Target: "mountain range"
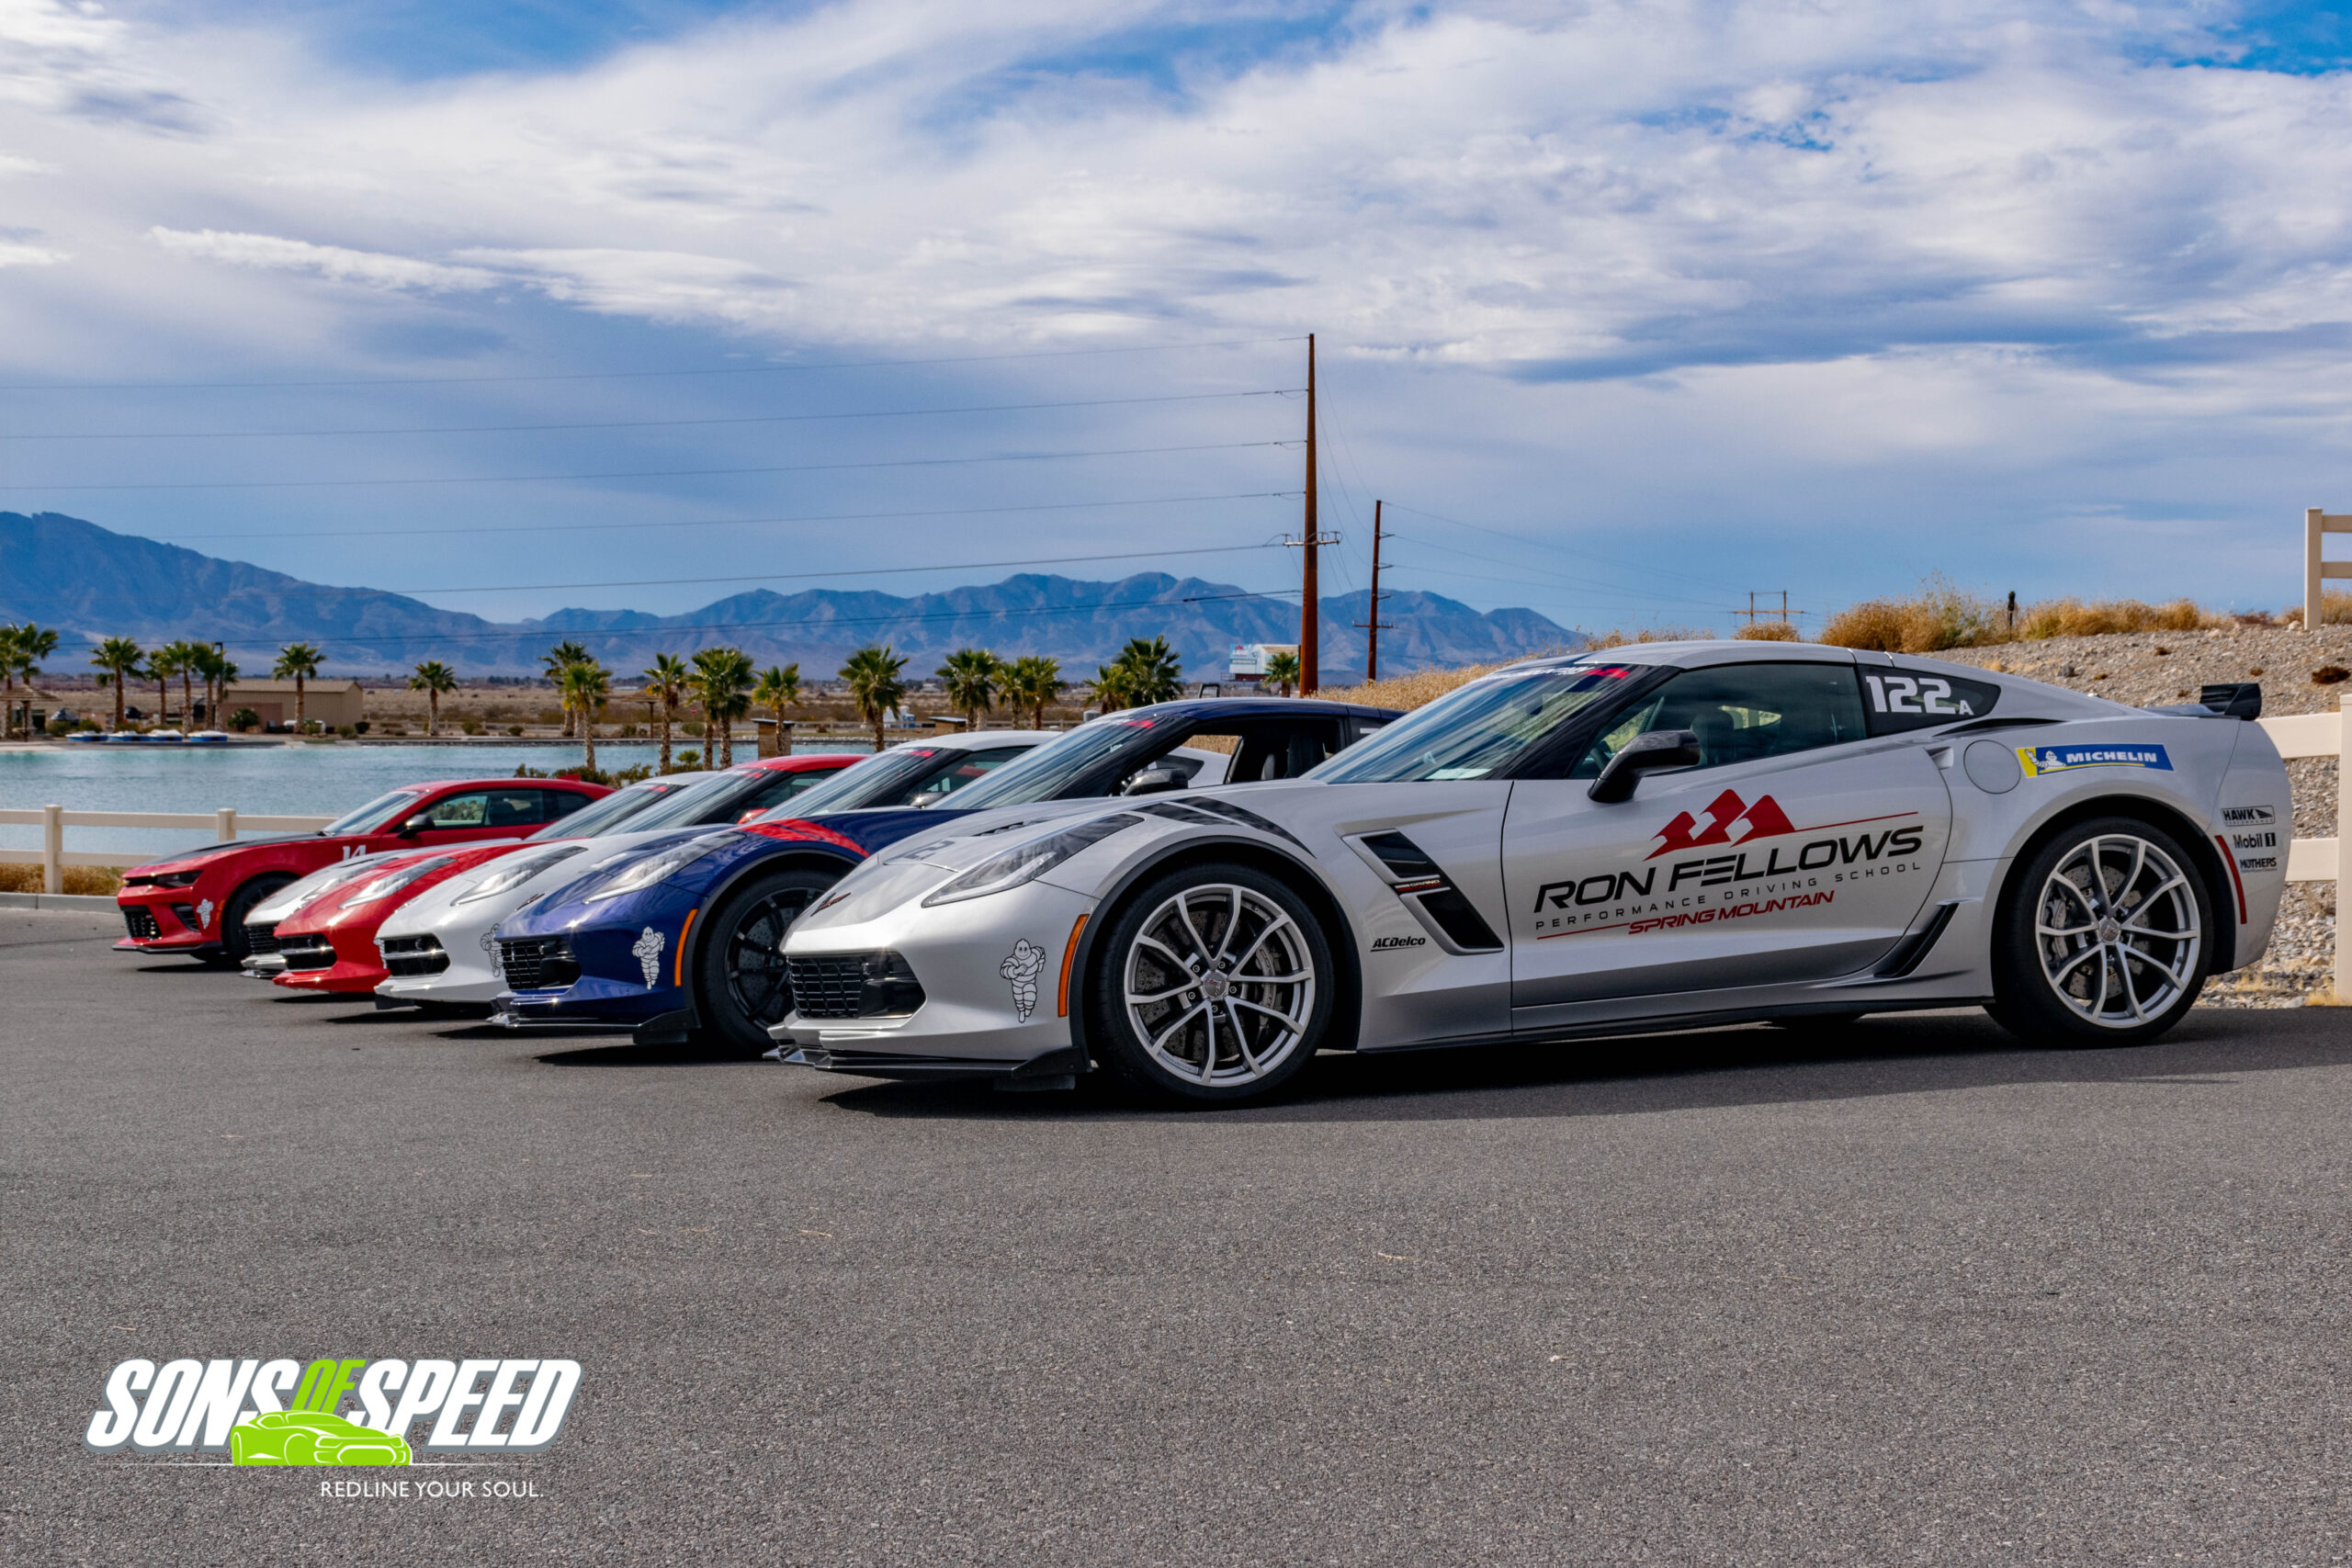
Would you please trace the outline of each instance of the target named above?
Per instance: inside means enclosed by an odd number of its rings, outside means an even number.
[[[632,672],[662,650],[682,653],[721,643],[741,648],[761,662],[799,660],[809,679],[826,679],[854,649],[878,641],[912,656],[915,671],[956,647],[986,647],[1007,658],[1032,653],[1057,657],[1074,678],[1112,657],[1129,637],[1166,636],[1193,679],[1221,677],[1233,643],[1295,641],[1299,614],[1295,603],[1196,578],[1145,572],[1110,582],[1035,574],[906,597],[863,591],[745,592],[674,616],[628,610],[562,609],[542,618],[503,624],[377,590],[325,586],[54,513],[0,513],[0,622],[33,621],[64,634],[53,668],[64,668],[74,648],[116,634],[151,644],[182,637],[220,642],[253,674],[286,642],[320,644],[330,671],[368,675],[439,658],[467,676],[537,674],[550,642],[569,637],[616,670]],[[1384,594],[1385,671],[1497,660],[1579,645],[1581,636],[1529,609],[1481,611],[1433,593]],[[1322,598],[1321,660],[1327,684],[1362,672],[1367,592]]]

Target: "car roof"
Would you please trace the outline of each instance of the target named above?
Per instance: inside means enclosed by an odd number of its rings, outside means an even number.
[[[571,777],[521,778],[511,776],[448,779],[418,782],[392,787],[410,788],[427,792],[457,788],[525,786],[539,787],[551,786],[582,789],[605,789],[609,786],[588,784]]]
[[[849,752],[808,752],[757,759],[736,764],[726,772],[777,771],[791,772],[831,769],[855,761],[861,754]]]
[[[888,748],[894,750],[908,746],[950,750],[978,750],[1012,744],[1041,745],[1057,739],[1068,731],[989,729],[975,731],[953,731],[918,738],[911,738]]]
[[[1405,710],[1336,702],[1319,698],[1220,697],[1179,700],[1139,707],[1119,709],[1105,716],[1148,716],[1192,722],[1256,717],[1347,716],[1387,721],[1402,716]]]

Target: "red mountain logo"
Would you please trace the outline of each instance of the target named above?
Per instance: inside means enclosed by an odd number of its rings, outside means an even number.
[[[1751,807],[1734,791],[1726,790],[1707,806],[1704,826],[1688,811],[1679,813],[1662,829],[1660,844],[1645,858],[1651,859],[1689,849],[1719,844],[1741,844],[1798,831],[1770,795],[1760,796]]]

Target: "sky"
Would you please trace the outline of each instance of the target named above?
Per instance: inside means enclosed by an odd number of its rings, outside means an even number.
[[[388,588],[504,620],[579,605],[677,613],[744,587],[922,591],[1034,570],[1099,580],[1159,570],[1274,592],[1296,586],[1307,333],[1316,333],[1326,592],[1364,586],[1375,497],[1385,502],[1384,585],[1540,611],[1570,626],[1731,626],[1753,590],[1814,616],[1939,575],[1985,594],[2177,597],[2245,609],[2299,601],[2302,508],[2351,511],[2352,21],[2312,6],[2219,4],[1648,0],[1636,4],[839,0],[833,4],[399,0],[0,0],[0,509],[60,512],[322,581]]]

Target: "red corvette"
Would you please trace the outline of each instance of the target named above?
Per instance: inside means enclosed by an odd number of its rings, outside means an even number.
[[[126,873],[118,901],[129,932],[117,950],[183,953],[233,964],[246,956],[245,915],[271,893],[337,860],[409,848],[426,850],[485,840],[516,840],[610,793],[605,786],[556,778],[427,782],[401,787],[364,805],[315,833],[232,842],[138,866]]]
[[[440,883],[515,851],[514,843],[480,843],[388,859],[375,873],[314,899],[280,922],[273,935],[288,966],[274,977],[276,984],[291,988],[337,994],[368,995],[390,976],[377,944],[377,934],[390,913]],[[854,754],[809,753],[742,763],[718,778],[703,781],[678,797],[677,808],[693,808],[670,826],[733,822],[766,810],[864,757]],[[566,837],[560,826],[543,834],[548,840]],[[624,832],[638,828],[634,820],[621,824]]]

